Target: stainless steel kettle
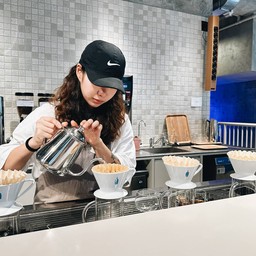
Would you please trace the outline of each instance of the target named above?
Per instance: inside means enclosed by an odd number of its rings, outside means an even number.
[[[102,163],[106,163],[103,159],[99,158],[95,158],[88,162],[84,169],[81,172],[77,173],[72,172],[70,169],[81,152],[86,148],[87,144],[83,134],[83,127],[80,126],[79,128],[64,128],[58,131],[54,137],[37,151],[36,157],[37,161],[49,171],[54,174],[61,176],[69,175],[76,176],[80,176],[84,174],[93,163],[97,161]]]

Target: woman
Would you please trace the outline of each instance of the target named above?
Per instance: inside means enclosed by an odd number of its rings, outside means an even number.
[[[68,126],[77,127],[80,125],[84,127],[84,136],[90,147],[79,156],[81,166],[76,166],[76,169],[83,168],[82,164],[89,161],[95,157],[99,157],[110,163],[120,163],[135,169],[136,157],[131,124],[127,115],[126,115],[122,96],[123,88],[122,78],[125,70],[125,58],[119,48],[112,44],[101,40],[96,40],[89,44],[82,53],[79,63],[71,68],[69,73],[65,78],[62,85],[56,90],[55,95],[50,102],[39,107],[29,114],[17,127],[14,131],[12,140],[7,144],[0,146],[0,168],[5,170],[10,169],[16,169],[26,171],[29,165],[33,164],[32,173],[37,182],[34,202],[42,202],[46,203],[82,199],[92,197],[97,185],[93,175],[91,171],[87,171],[83,176],[77,177],[68,176],[60,177],[45,171],[41,165],[35,160],[35,152],[44,144],[45,140],[51,139],[60,128]]]

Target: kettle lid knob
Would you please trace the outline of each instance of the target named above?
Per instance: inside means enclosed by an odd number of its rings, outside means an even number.
[[[77,139],[82,142],[85,142],[85,138],[83,133],[84,129],[81,125],[79,128],[72,128],[71,130],[71,134]]]

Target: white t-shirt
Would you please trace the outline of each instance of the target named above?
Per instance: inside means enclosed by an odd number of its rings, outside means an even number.
[[[46,103],[41,106],[37,108],[28,115],[16,128],[13,133],[11,141],[7,144],[0,145],[0,169],[1,169],[11,151],[16,147],[25,142],[28,138],[33,136],[35,131],[36,122],[39,118],[44,116],[55,117],[54,106],[49,103]],[[110,149],[113,153],[119,160],[121,164],[129,166],[131,168],[135,168],[136,164],[136,154],[135,147],[133,141],[133,133],[131,124],[127,114],[125,117],[125,121],[121,128],[121,136],[110,144]],[[38,163],[35,157],[36,153],[34,153],[24,167],[22,171],[26,171],[29,165],[33,164],[33,177],[38,178],[45,169]]]

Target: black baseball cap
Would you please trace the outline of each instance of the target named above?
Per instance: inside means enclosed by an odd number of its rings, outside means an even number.
[[[124,91],[122,79],[124,75],[126,62],[124,56],[122,52],[118,47],[111,43],[101,40],[96,40],[87,45],[82,54],[79,62],[85,70],[90,81],[94,84],[98,86],[118,89],[124,93]]]

